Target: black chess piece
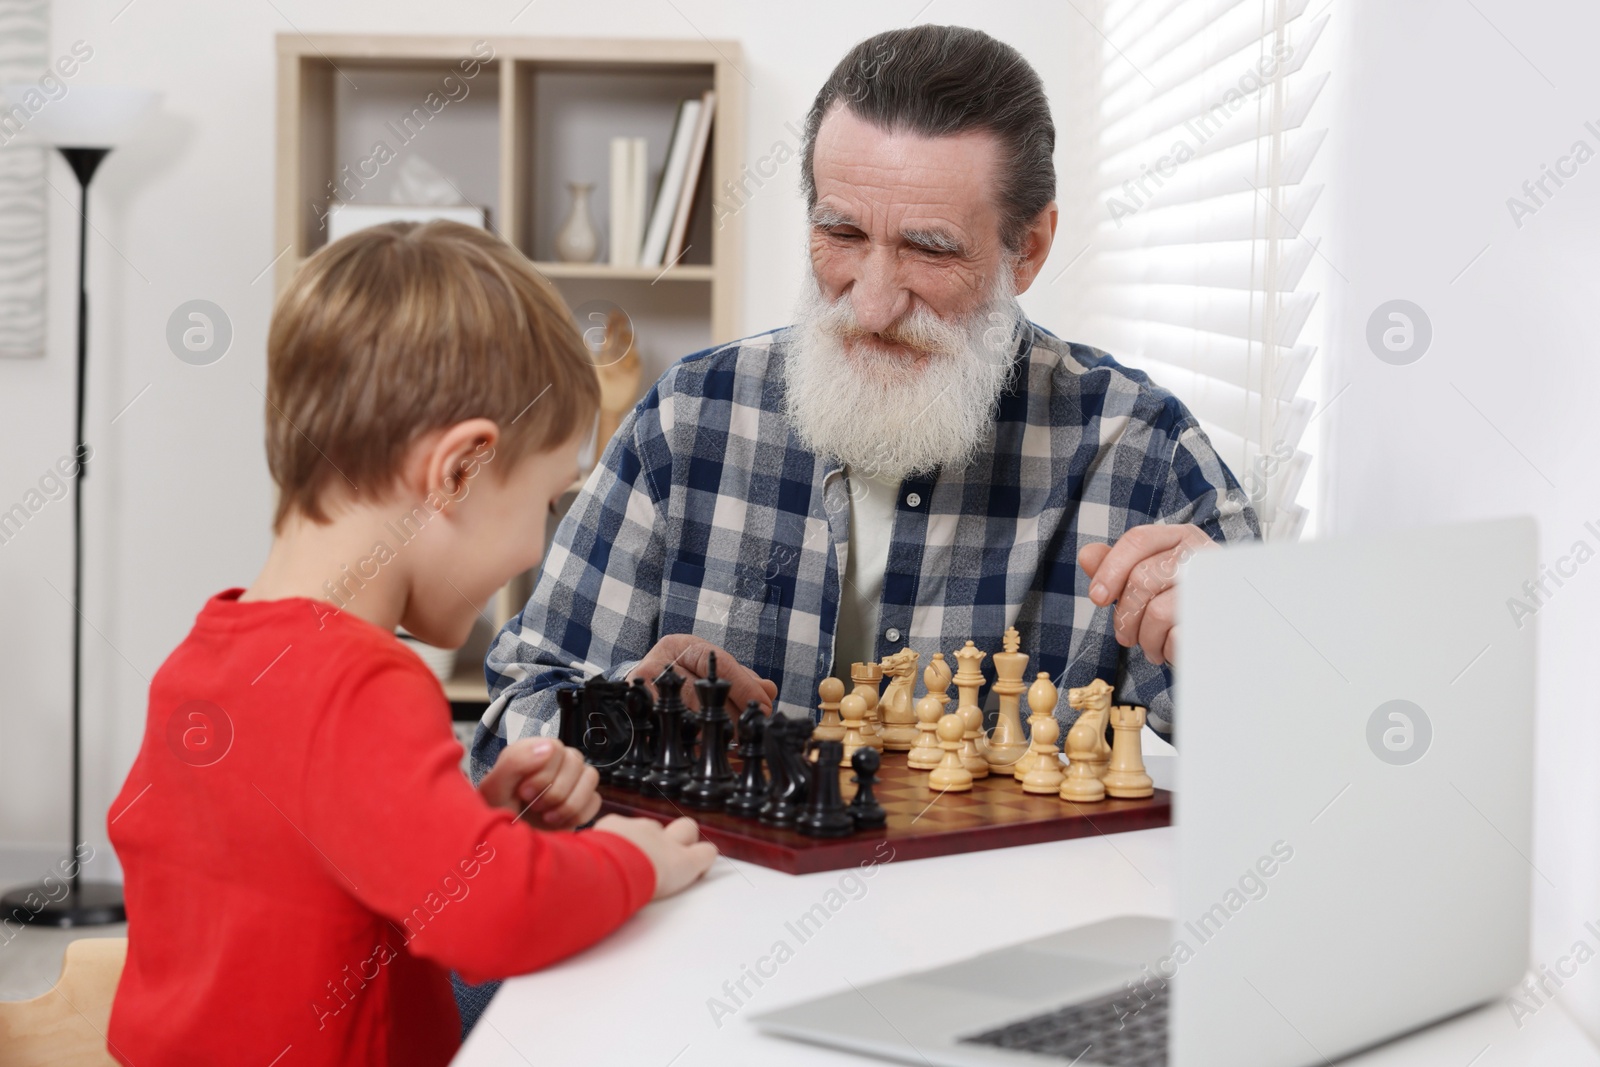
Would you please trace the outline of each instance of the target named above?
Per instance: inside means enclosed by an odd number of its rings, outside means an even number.
[[[876,800],[873,789],[875,778],[880,766],[880,757],[877,751],[869,747],[862,747],[851,756],[851,765],[855,772],[853,780],[859,785],[856,794],[849,806],[848,813],[856,829],[876,829],[886,825],[887,812]]]
[[[564,746],[582,752],[583,727],[579,708],[582,692],[579,688],[564,687],[556,691],[557,704],[560,713],[557,725],[557,738]]]
[[[600,783],[607,785],[629,749],[632,733],[626,705],[628,686],[623,682],[614,682],[597,675],[586,683],[580,705],[583,731],[580,740],[581,750],[587,762],[598,770]]]
[[[611,785],[629,791],[638,791],[650,769],[652,761],[651,739],[651,703],[649,694],[642,679],[635,679],[624,695],[624,706],[628,724],[628,748],[611,776]]]
[[[721,809],[732,790],[734,776],[728,761],[726,739],[732,724],[726,710],[727,693],[732,684],[716,677],[715,653],[708,656],[708,676],[694,684],[702,708],[698,716],[700,730],[700,746],[690,779],[681,792],[680,799],[688,806],[704,810]]]
[[[855,831],[856,826],[842,798],[839,781],[839,767],[843,753],[843,742],[839,740],[823,740],[815,744],[816,760],[809,765],[810,779],[809,797],[805,811],[797,818],[796,829],[807,836],[829,838],[848,836]]]
[[[692,768],[697,761],[698,745],[701,729],[700,712],[685,707],[680,728],[680,734],[682,758],[685,766]]]
[[[779,714],[772,717],[766,724],[763,738],[766,761],[770,779],[767,799],[760,810],[759,819],[764,824],[781,827],[792,827],[800,812],[806,789],[802,762],[794,746],[794,739],[803,723]]]
[[[608,781],[611,772],[626,750],[627,722],[620,703],[625,687],[620,683],[609,682],[603,675],[597,675],[584,682],[580,688],[562,688],[557,690],[557,700],[560,713],[556,735],[564,746],[578,751],[589,764],[597,768],[602,782]]]
[[[808,719],[789,719],[790,726],[787,740],[789,767],[792,779],[797,783],[795,802],[798,810],[802,810],[809,796],[811,775],[807,754],[811,746],[816,722]]]
[[[726,709],[732,682],[718,678],[716,653],[708,653],[708,676],[696,682],[695,687],[700,706],[699,724],[701,733],[700,742],[701,759],[710,767],[713,779],[728,785],[730,791],[734,776],[727,757],[730,746],[728,742],[734,728]],[[707,726],[714,720],[720,725],[720,738],[714,742],[706,737]],[[707,748],[716,750],[709,758],[706,754]]]
[[[679,696],[685,679],[668,665],[654,681],[658,696],[655,707],[657,727],[651,770],[641,785],[641,793],[647,796],[669,799],[675,799],[689,779],[689,768],[683,749],[683,728],[686,709]]]
[[[638,695],[634,698],[642,703],[638,706],[642,708],[643,719],[644,751],[644,764],[647,772],[653,761],[658,739],[658,726],[653,711],[653,701],[648,684],[641,678],[634,678],[629,691]]]
[[[725,810],[732,815],[747,818],[757,817],[767,797],[767,782],[764,767],[763,747],[766,718],[757,702],[751,701],[739,719],[739,754],[741,767],[733,788],[725,804]]]

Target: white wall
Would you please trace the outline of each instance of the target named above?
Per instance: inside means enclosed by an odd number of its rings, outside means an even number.
[[[297,31],[733,38],[743,41],[748,100],[747,153],[752,165],[779,141],[796,144],[784,123],[800,126],[818,86],[850,45],[869,34],[917,19],[981,27],[1020,47],[1043,73],[1062,114],[1087,106],[1069,59],[1087,31],[1076,16],[1045,3],[994,5],[967,0],[826,2],[798,7],[689,0],[463,2],[449,5],[400,2],[209,4],[191,0],[136,0],[131,4],[58,0],[54,12],[52,56],[84,39],[95,51],[74,82],[128,83],[156,88],[166,96],[160,116],[139,140],[113,153],[92,186],[89,257],[92,313],[89,433],[96,455],[86,488],[85,824],[103,856],[105,815],[141,738],[148,679],[184,634],[207,596],[252,578],[267,548],[271,493],[261,446],[265,334],[271,306],[275,35]],[[50,503],[0,555],[0,850],[43,857],[61,848],[67,833],[67,726],[71,577],[69,500]],[[0,511],[18,501],[56,459],[70,451],[77,216],[74,178],[55,161],[51,213],[51,332],[47,359],[0,362]],[[785,324],[804,262],[797,158],[761,187],[745,208],[744,333]],[[165,346],[165,322],[176,305],[196,297],[215,301],[231,317],[235,341],[224,359],[206,368],[183,364]],[[1055,296],[1043,290],[1023,300],[1031,315],[1051,325]],[[8,878],[43,876],[38,872],[0,869]]]
[[[1518,229],[1505,202],[1580,139],[1600,151],[1600,138],[1583,124],[1600,118],[1600,79],[1590,49],[1600,30],[1600,9],[1580,3],[1434,0],[1350,0],[1337,6],[1347,31],[1348,76],[1339,79],[1345,127],[1337,155],[1344,163],[1331,190],[1335,224],[1321,226],[1326,256],[1349,281],[1333,290],[1336,329],[1333,391],[1349,386],[1328,413],[1337,443],[1326,478],[1333,534],[1515,513],[1538,516],[1543,561],[1553,562],[1580,539],[1600,550],[1600,538],[1583,525],[1600,517],[1600,482],[1590,448],[1600,372],[1593,355],[1600,340],[1600,161],[1590,161]],[[1600,565],[1580,568],[1535,616],[1540,645],[1535,883],[1535,962],[1552,966],[1580,939],[1600,948],[1583,923],[1600,917],[1600,791],[1593,642],[1600,631]],[[1426,310],[1435,332],[1430,350],[1412,366],[1388,366],[1374,357],[1364,339],[1367,317],[1378,303],[1407,298]],[[1600,963],[1589,963],[1559,998],[1600,1035]],[[1413,614],[1425,639],[1425,610],[1396,588],[1392,602],[1372,609]]]

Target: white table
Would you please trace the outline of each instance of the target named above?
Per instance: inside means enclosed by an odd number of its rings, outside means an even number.
[[[611,939],[561,964],[505,983],[455,1062],[469,1067],[588,1064],[676,1067],[817,1064],[864,1067],[879,1061],[765,1036],[747,1021],[752,1015],[847,987],[951,962],[991,947],[1125,913],[1169,915],[1173,912],[1173,830],[1161,829],[922,860],[881,863],[867,879],[837,871],[794,877],[746,863],[720,859],[705,882],[679,897],[650,905]],[[1600,1067],[1600,1055],[1559,1007],[1551,1005],[1517,1028],[1504,1004],[1493,1004],[1344,1063],[1366,1067],[1503,1067],[1523,1064],[1544,1067]],[[751,996],[738,1006],[723,987],[756,968],[765,956],[763,985],[744,979]],[[837,907],[802,940],[794,928],[799,917],[818,904]],[[964,916],[955,934],[943,931],[935,913]],[[773,951],[780,940],[793,952],[780,963]],[[714,1019],[712,997],[733,1011]]]

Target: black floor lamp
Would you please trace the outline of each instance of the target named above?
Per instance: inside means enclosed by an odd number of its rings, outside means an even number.
[[[66,927],[120,923],[126,918],[120,885],[83,880],[76,850],[82,841],[81,796],[81,719],[83,576],[82,483],[87,473],[85,419],[87,368],[88,309],[86,285],[88,185],[105,156],[137,128],[156,102],[156,94],[147,90],[107,86],[77,86],[60,99],[45,98],[37,85],[5,85],[4,94],[11,106],[28,114],[27,128],[39,139],[55,147],[71,167],[80,185],[76,393],[75,404],[75,458],[79,461],[78,486],[73,495],[73,535],[74,557],[71,704],[71,839],[69,843],[67,892],[63,895],[60,881],[20,887],[0,896],[0,918]]]

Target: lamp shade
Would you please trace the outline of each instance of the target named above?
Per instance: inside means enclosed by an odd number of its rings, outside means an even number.
[[[12,119],[18,110],[24,113],[27,127],[39,140],[56,147],[113,148],[136,133],[159,99],[159,94],[152,90],[132,87],[101,85],[70,86],[60,96],[52,97],[38,83],[9,83],[1,87]]]

